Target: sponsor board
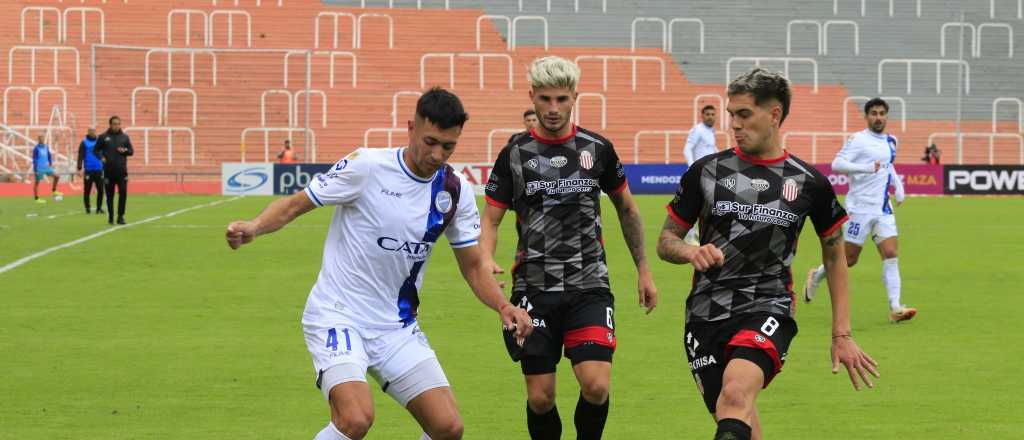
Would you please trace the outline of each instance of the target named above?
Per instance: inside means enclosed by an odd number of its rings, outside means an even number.
[[[917,164],[896,164],[896,170],[904,185],[905,193],[909,195],[934,195],[943,194],[943,166],[939,165]],[[849,188],[849,175],[833,172],[830,164],[819,164],[815,167],[824,174],[829,180],[837,194],[842,195],[847,193]]]
[[[687,164],[625,164],[624,169],[630,190],[634,194],[674,194],[678,188],[681,177],[687,169]]]
[[[977,194],[1000,195],[1024,195],[1024,166],[998,165],[946,165],[945,170],[945,181],[944,190],[945,194]]]
[[[273,191],[274,195],[288,195],[303,190],[321,174],[327,173],[336,164],[274,164]]]
[[[225,195],[274,195],[273,181],[274,173],[273,163],[232,163],[224,162],[222,166],[221,192]]]

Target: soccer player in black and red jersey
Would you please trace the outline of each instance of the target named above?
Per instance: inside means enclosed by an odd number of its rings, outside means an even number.
[[[608,268],[602,239],[601,192],[607,192],[622,225],[622,232],[637,269],[639,301],[649,312],[656,306],[656,289],[645,258],[643,224],[627,184],[623,167],[610,141],[571,123],[571,113],[576,99],[579,68],[575,63],[555,56],[536,59],[530,68],[531,96],[540,124],[527,135],[517,136],[499,154],[485,191],[487,203],[481,223],[481,246],[491,256],[495,251],[498,227],[507,209],[515,210],[518,239],[511,302],[527,310],[534,321],[534,333],[524,341],[516,341],[510,330],[504,333],[510,355],[521,364],[527,387],[527,423],[532,439],[560,439],[562,426],[555,404],[555,371],[563,351],[570,361],[581,390],[574,417],[578,439],[600,439],[608,416],[611,363],[616,344],[614,320],[614,298],[610,290]],[[492,261],[495,273],[503,270]]]
[[[832,352],[833,374],[844,364],[855,389],[873,386],[870,376],[878,377],[877,364],[853,341],[849,316],[847,274],[841,225],[848,219],[827,178],[810,165],[787,152],[781,147],[779,130],[789,111],[791,93],[788,80],[779,74],[757,68],[736,78],[728,87],[728,110],[738,146],[697,160],[683,175],[676,196],[667,207],[669,213],[658,243],[658,255],[667,262],[694,265],[693,288],[686,302],[685,349],[691,370],[705,404],[717,422],[716,439],[761,439],[756,397],[781,370],[789,346],[798,329],[793,317],[794,299],[791,266],[803,224],[808,216],[819,236],[832,300]],[[688,245],[682,238],[699,221],[701,246]]]

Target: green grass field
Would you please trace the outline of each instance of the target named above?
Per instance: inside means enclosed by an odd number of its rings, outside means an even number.
[[[327,423],[328,413],[315,381],[299,323],[306,296],[317,275],[330,209],[317,210],[280,232],[232,253],[224,243],[223,230],[229,220],[253,217],[271,199],[255,197],[231,201],[132,226],[56,251],[0,275],[0,439],[309,439]],[[758,401],[767,439],[947,439],[1024,438],[1021,312],[1024,304],[1024,198],[912,198],[898,211],[904,301],[921,310],[914,322],[889,325],[878,253],[868,248],[851,274],[853,332],[859,344],[879,362],[882,374],[876,389],[854,392],[845,374],[829,374],[830,310],[826,297],[798,309],[800,331],[790,350],[785,369]],[[639,197],[647,228],[647,249],[660,293],[660,306],[647,317],[636,304],[635,274],[613,214],[605,218],[613,289],[618,297],[616,354],[606,439],[710,439],[715,429],[698,396],[682,349],[683,301],[690,285],[691,269],[658,261],[653,246],[665,216],[665,196]],[[519,369],[505,354],[496,315],[478,302],[460,278],[451,252],[439,245],[426,274],[420,320],[451,381],[465,421],[467,439],[525,439],[525,392]],[[36,205],[25,199],[0,199],[0,267],[36,252],[107,229],[104,217],[79,213],[80,199],[71,196],[65,202]],[[420,432],[412,418],[385,395],[375,391],[376,417],[370,438],[415,440]],[[134,222],[223,198],[190,196],[132,196],[128,219]],[[572,416],[578,389],[565,359],[559,371],[558,400],[566,438],[574,438]],[[806,270],[821,259],[817,240],[808,226],[793,270],[800,289]],[[515,241],[511,221],[504,222],[498,261],[507,268]]]

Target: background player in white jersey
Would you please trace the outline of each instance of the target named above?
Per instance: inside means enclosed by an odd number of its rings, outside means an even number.
[[[849,191],[846,199],[847,209],[852,217],[845,226],[846,254],[848,267],[853,267],[857,262],[864,242],[870,236],[875,242],[882,259],[883,282],[887,291],[890,309],[889,320],[895,323],[912,319],[917,313],[916,309],[901,304],[901,281],[898,266],[898,252],[897,229],[889,194],[889,186],[894,187],[896,206],[901,205],[904,199],[904,188],[894,166],[897,140],[885,132],[889,105],[879,97],[868,101],[864,107],[867,128],[850,137],[833,162],[832,167],[834,171],[849,174]],[[824,265],[809,271],[804,293],[806,302],[812,300],[819,284],[826,276]]]
[[[416,319],[425,265],[439,236],[444,233],[453,249],[462,274],[479,300],[499,313],[506,328],[512,328],[520,342],[533,330],[527,312],[508,303],[491,273],[490,261],[477,246],[480,228],[473,188],[445,163],[456,147],[467,117],[456,95],[435,87],[420,98],[413,121],[408,121],[409,147],[359,150],[338,162],[328,173],[319,176],[302,192],[273,202],[253,221],[235,221],[228,226],[226,238],[233,250],[261,235],[274,232],[318,206],[337,205],[324,245],[323,262],[318,278],[308,298],[302,320],[306,340],[317,374],[317,382],[331,408],[331,421],[313,440],[363,439],[373,422],[372,396],[365,376],[368,370],[386,392],[413,415],[425,432],[422,438],[461,439],[463,424],[446,378]]]
[[[709,104],[704,106],[701,111],[702,118],[702,122],[697,124],[689,131],[686,143],[684,149],[684,155],[687,162],[688,166],[692,166],[695,162],[708,155],[718,152],[716,145],[715,132],[714,128],[716,121],[716,112],[715,107]],[[699,243],[697,228],[691,228],[684,239],[687,243],[695,245]]]

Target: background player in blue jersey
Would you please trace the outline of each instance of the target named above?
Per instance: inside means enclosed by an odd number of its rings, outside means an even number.
[[[96,204],[96,213],[101,214],[104,212],[102,208],[103,204],[104,189],[103,172],[103,163],[100,157],[99,151],[95,148],[98,141],[94,127],[89,127],[86,135],[81,142],[78,151],[77,170],[82,171],[84,166],[83,179],[84,184],[83,193],[83,201],[86,213],[90,213],[90,195],[92,187],[95,186],[97,195]]]
[[[521,340],[533,330],[529,315],[505,299],[477,242],[481,228],[472,186],[446,163],[456,147],[467,116],[458,97],[437,87],[420,96],[413,121],[408,121],[409,147],[359,150],[341,160],[328,172],[317,177],[303,192],[273,202],[253,221],[236,221],[227,226],[227,243],[235,249],[260,235],[278,231],[297,217],[320,206],[333,205],[335,209],[324,245],[322,266],[303,313],[302,325],[316,375],[316,381],[331,409],[331,422],[315,436],[315,440],[362,439],[375,419],[372,397],[366,377],[369,372],[386,393],[412,414],[424,431],[423,439],[460,439],[464,430],[461,418],[444,372],[417,321],[420,291],[428,259],[442,234],[453,249],[462,274],[478,299],[499,314],[503,323]]]
[[[51,192],[55,199],[62,197],[61,193],[57,191],[59,177],[52,168],[53,164],[53,157],[52,152],[46,143],[43,135],[38,135],[37,143],[33,150],[32,157],[34,178],[33,191],[34,199],[39,203],[45,203],[45,199],[38,198],[38,187],[40,182],[49,176],[52,182]]]
[[[717,422],[716,440],[741,440],[762,438],[755,399],[781,370],[791,341],[798,331],[793,317],[792,264],[797,249],[796,245],[805,220],[809,217],[820,239],[832,300],[832,348],[833,374],[844,364],[855,388],[860,389],[859,380],[871,387],[871,375],[877,376],[876,363],[853,342],[849,317],[846,262],[840,225],[848,219],[827,178],[809,164],[789,154],[781,145],[779,130],[789,112],[791,91],[788,80],[779,74],[757,68],[732,80],[728,89],[728,110],[738,146],[699,159],[684,173],[676,196],[667,207],[669,215],[659,240],[658,253],[662,259],[675,264],[692,264],[695,270],[691,293],[687,299],[684,344],[689,366],[706,406]],[[699,223],[701,246],[686,244],[682,238]]]
[[[867,128],[851,136],[832,163],[833,171],[850,175],[846,207],[852,217],[844,227],[847,263],[850,268],[857,263],[865,241],[870,237],[875,243],[882,260],[882,279],[887,292],[889,307],[889,321],[896,322],[910,320],[918,313],[916,308],[904,306],[901,302],[901,279],[898,267],[898,246],[896,221],[889,193],[890,186],[895,190],[895,205],[900,206],[904,200],[904,186],[895,170],[896,138],[886,133],[887,118],[889,106],[882,98],[874,98],[865,103],[864,110]],[[813,299],[817,288],[826,275],[824,265],[809,271],[804,291],[805,300],[809,302]]]

